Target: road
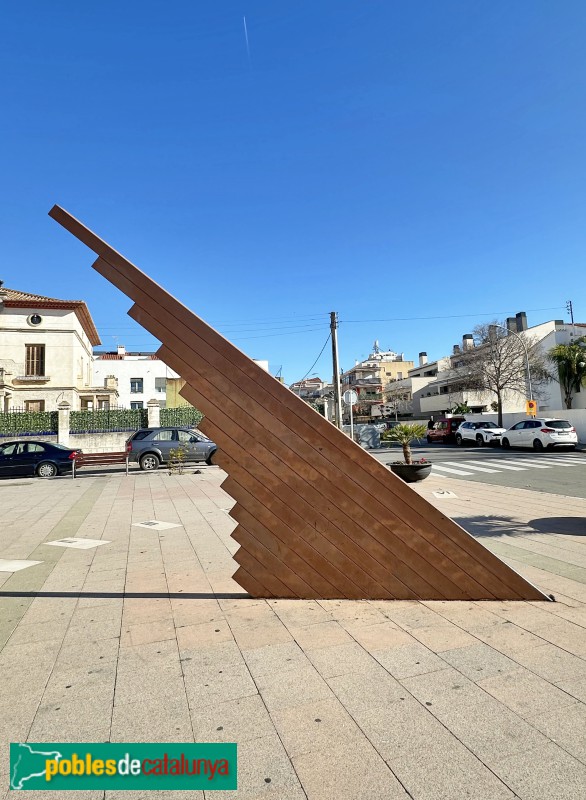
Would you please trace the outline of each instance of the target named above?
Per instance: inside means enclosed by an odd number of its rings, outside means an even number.
[[[537,453],[529,449],[504,451],[499,448],[486,447],[480,448],[471,446],[462,448],[437,443],[433,445],[417,445],[413,447],[414,459],[424,458],[432,462],[432,477],[445,479],[456,478],[490,484],[528,489],[581,498],[586,498],[586,452],[560,450]],[[394,447],[368,451],[385,464],[402,458],[400,447]]]

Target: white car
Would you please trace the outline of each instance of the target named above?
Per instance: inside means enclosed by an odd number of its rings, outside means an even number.
[[[575,449],[578,439],[576,431],[569,421],[555,418],[525,419],[514,425],[504,433],[501,439],[501,446],[505,449],[512,447],[532,447],[536,450],[542,450],[546,447],[551,450],[556,446],[566,446]]]
[[[477,446],[490,445],[500,445],[501,439],[501,435],[505,433],[506,429],[498,427],[494,422],[486,421],[466,421],[460,425],[456,433],[455,441],[458,446],[463,446],[466,441],[470,441],[475,442]]]

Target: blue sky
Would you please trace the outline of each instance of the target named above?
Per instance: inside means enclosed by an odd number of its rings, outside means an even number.
[[[565,302],[572,298],[577,321],[586,321],[584,281],[586,257],[586,54],[586,4],[581,0],[452,1],[365,0],[325,2],[150,2],[50,3],[34,1],[4,7],[0,35],[1,236],[3,255],[0,276],[10,288],[87,301],[105,346],[146,350],[157,344],[125,315],[130,303],[90,268],[92,254],[46,216],[56,202],[86,223],[254,358],[265,358],[291,382],[306,374],[326,341],[330,310],[339,311],[340,364],[346,368],[367,355],[374,339],[414,360],[422,349],[432,358],[446,354],[475,323],[527,309],[530,324],[566,316]],[[330,347],[311,371],[331,376]]]

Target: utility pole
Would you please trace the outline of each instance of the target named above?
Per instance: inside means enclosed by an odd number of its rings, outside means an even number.
[[[574,321],[573,308],[573,304],[571,300],[567,300],[566,307],[569,314],[570,314],[572,330],[572,338],[575,338],[575,330]]]
[[[342,409],[339,365],[338,354],[337,329],[338,327],[337,312],[330,312],[330,326],[332,346],[333,372],[334,406],[335,425],[340,429],[342,428]]]

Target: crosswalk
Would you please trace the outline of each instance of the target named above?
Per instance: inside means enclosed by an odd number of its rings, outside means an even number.
[[[467,460],[432,462],[432,474],[445,475],[472,476],[480,473],[491,474],[496,474],[502,471],[511,471],[518,472],[533,469],[551,469],[557,467],[586,467],[586,457],[574,456],[565,456],[540,458],[536,457],[525,457],[521,455],[517,457],[497,458],[490,458],[479,460]]]

